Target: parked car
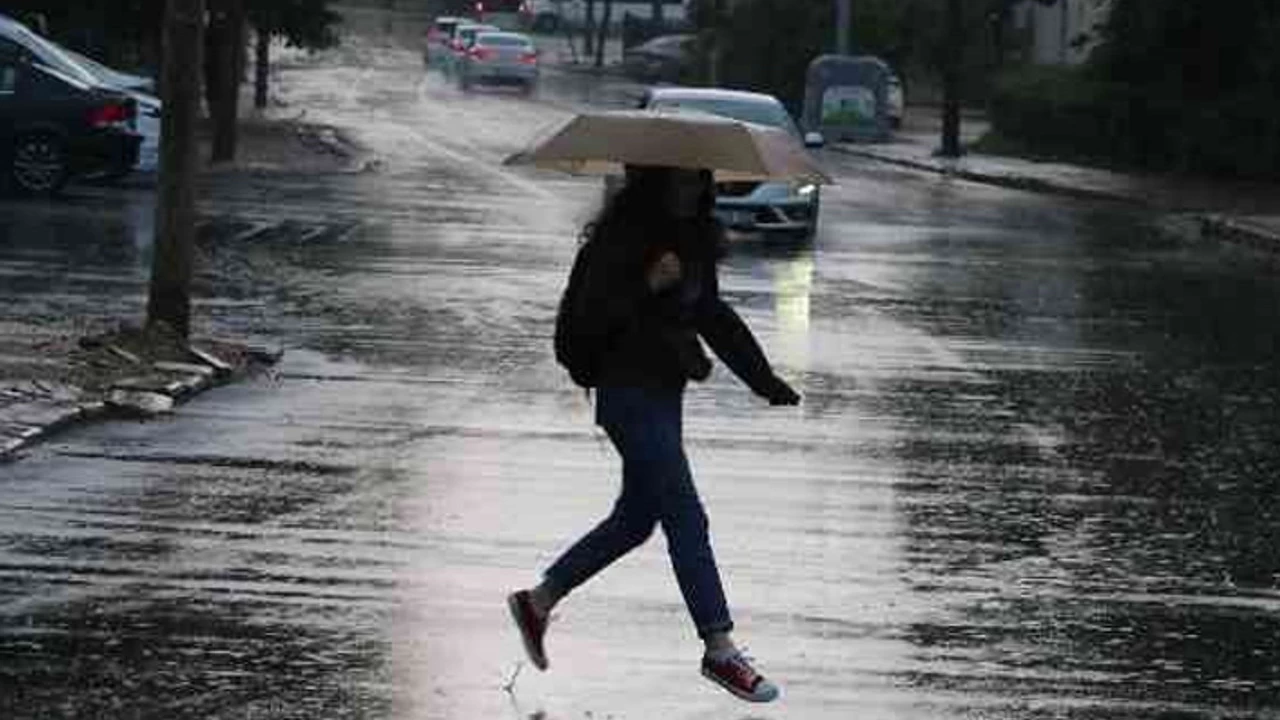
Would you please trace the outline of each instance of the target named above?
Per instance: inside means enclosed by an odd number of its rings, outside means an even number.
[[[662,82],[677,83],[694,62],[696,37],[692,35],[678,34],[657,37],[623,52],[623,70],[629,77],[644,82]]]
[[[539,55],[531,39],[525,34],[487,31],[477,34],[459,66],[459,84],[465,90],[475,85],[518,85],[528,94],[535,90],[539,77]]]
[[[448,46],[452,39],[452,33],[457,25],[470,22],[465,18],[453,16],[442,16],[435,19],[427,31],[423,51],[424,64],[429,67],[434,64],[439,65],[448,55]]]
[[[56,71],[65,76],[87,85],[121,91],[132,97],[136,105],[135,129],[144,137],[136,164],[102,170],[102,174],[116,179],[134,171],[153,172],[158,167],[162,106],[161,100],[152,94],[155,84],[151,78],[115,70],[81,54],[64,47],[36,33],[22,24],[0,14],[0,39],[8,40],[20,49],[20,56]]]
[[[561,30],[564,0],[524,0],[521,15],[523,26],[536,33],[553,33]]]
[[[141,138],[134,130],[136,103],[125,93],[89,83],[33,60],[22,47],[5,38],[0,38],[0,164],[5,184],[21,192],[46,195],[57,193],[73,177],[136,165]]]
[[[148,78],[112,69],[92,59],[70,50],[65,50],[69,55],[101,80],[103,85],[125,92],[133,98],[137,106],[136,130],[142,137],[138,163],[132,168],[120,168],[108,174],[119,178],[133,170],[144,173],[158,172],[162,122],[162,101],[147,88],[154,88],[154,81]]]
[[[809,182],[723,182],[717,184],[716,216],[729,229],[744,231],[796,234],[807,239],[815,235],[820,209],[820,187]],[[803,136],[788,112],[779,100],[771,95],[714,88],[658,87],[646,91],[640,106],[644,109],[703,112],[751,123],[777,128],[791,134],[809,148],[823,145],[821,134],[813,133]]]

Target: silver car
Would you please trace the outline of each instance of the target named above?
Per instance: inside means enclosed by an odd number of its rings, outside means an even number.
[[[460,87],[468,89],[475,85],[513,85],[521,87],[527,94],[533,92],[539,80],[539,55],[531,39],[523,34],[503,32],[482,32],[477,35],[465,54],[461,57],[458,70]]]
[[[716,215],[723,225],[733,230],[794,234],[810,239],[816,233],[820,204],[820,190],[815,184],[805,182],[724,182],[717,185]],[[803,137],[788,112],[779,100],[770,95],[710,88],[658,87],[647,90],[640,106],[646,109],[677,110],[682,109],[713,114],[741,121],[783,129],[810,148],[823,145],[822,137],[815,132]]]

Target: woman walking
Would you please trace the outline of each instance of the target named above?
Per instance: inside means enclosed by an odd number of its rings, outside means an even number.
[[[760,675],[732,641],[732,622],[709,538],[707,517],[697,493],[682,446],[682,397],[687,380],[704,381],[712,367],[698,340],[699,336],[754,392],[774,405],[795,405],[800,397],[774,373],[756,341],[736,313],[719,297],[716,264],[723,233],[713,216],[714,184],[710,171],[628,166],[626,184],[589,230],[589,261],[583,269],[575,330],[593,339],[599,349],[592,364],[591,382],[596,388],[596,419],[622,457],[622,489],[610,515],[573,545],[546,570],[539,585],[510,594],[508,603],[533,665],[545,670],[548,664],[543,642],[550,611],[571,591],[645,541],[660,524],[684,601],[704,646],[701,673],[741,699],[765,703],[778,697],[778,687]]]

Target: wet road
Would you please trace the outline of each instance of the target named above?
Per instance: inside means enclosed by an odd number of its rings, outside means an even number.
[[[742,239],[724,263],[724,290],[807,401],[798,409],[767,409],[723,370],[688,394],[687,436],[741,636],[785,691],[780,704],[749,709],[697,677],[697,647],[658,538],[569,599],[550,633],[551,673],[515,672],[522,657],[501,600],[608,509],[618,467],[585,402],[550,357],[551,315],[580,227],[599,198],[598,183],[498,167],[497,160],[577,102],[624,98],[625,88],[554,79],[536,102],[501,94],[466,96],[422,70],[418,57],[352,37],[344,49],[284,70],[284,96],[311,119],[352,127],[384,160],[378,172],[324,177],[273,174],[209,179],[201,326],[213,332],[279,339],[289,349],[279,374],[209,393],[163,422],[104,424],[77,430],[0,469],[0,718],[1064,718],[1266,717],[1280,713],[1280,565],[1276,510],[1280,283],[1240,251],[1179,243],[1147,231],[1149,218],[1124,210],[960,183],[829,155],[841,184],[825,192],[821,232],[811,249]],[[141,307],[147,194],[83,189],[55,216],[27,202],[0,205],[6,314],[34,305],[110,317]]]

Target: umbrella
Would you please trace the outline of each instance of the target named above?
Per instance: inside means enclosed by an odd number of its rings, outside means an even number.
[[[556,127],[536,140],[525,150],[506,158],[505,165],[528,165],[580,174],[605,175],[623,173],[625,165],[645,165],[714,170],[719,181],[748,180],[805,180],[817,183],[830,183],[831,179],[793,135],[783,130],[687,110],[677,111],[632,110],[583,113]]]

